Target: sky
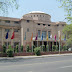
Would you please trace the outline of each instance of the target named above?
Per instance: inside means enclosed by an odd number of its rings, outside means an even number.
[[[66,14],[64,10],[64,8],[60,8],[58,7],[62,5],[56,0],[17,0],[19,5],[19,6],[18,10],[14,9],[13,10],[9,9],[9,12],[7,16],[8,17],[21,18],[23,15],[28,13],[32,11],[41,11],[46,13],[50,15],[51,15],[51,20],[52,22],[65,21],[66,22],[65,18],[65,14]]]

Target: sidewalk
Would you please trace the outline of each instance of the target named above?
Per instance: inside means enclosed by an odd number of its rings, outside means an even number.
[[[0,59],[20,59],[18,58],[29,59],[40,58],[49,57],[62,56],[67,56],[72,55],[72,53],[67,53],[65,54],[55,54],[47,55],[35,56],[36,55],[32,56],[21,56],[9,57],[0,57]]]

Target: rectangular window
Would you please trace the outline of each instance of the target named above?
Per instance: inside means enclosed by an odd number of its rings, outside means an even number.
[[[45,24],[42,25],[45,26]]]
[[[43,37],[44,38],[46,38],[46,34],[47,36],[46,31],[42,31]]]
[[[29,28],[27,28],[27,32],[29,32]]]
[[[8,47],[10,43],[8,42],[4,42],[4,43],[6,47],[8,43]]]
[[[6,23],[10,23],[10,21],[8,20],[5,21]]]
[[[14,47],[16,47],[16,45],[19,45],[19,42],[14,42]]]
[[[31,22],[29,21],[31,20],[27,20],[27,23]]]
[[[14,29],[14,32],[18,32],[18,29]]]
[[[49,23],[48,26],[51,26]]]
[[[39,22],[38,25],[40,25]]]
[[[41,31],[39,29],[38,31],[38,38],[40,38],[40,35]]]
[[[5,29],[5,32],[9,32],[11,30],[9,29]]]
[[[52,31],[48,31],[48,38],[50,38],[51,32]]]
[[[19,21],[14,21],[14,23],[19,24]]]

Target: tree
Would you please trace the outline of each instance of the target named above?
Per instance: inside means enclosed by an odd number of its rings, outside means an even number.
[[[9,7],[11,10],[14,6],[16,10],[17,8],[18,10],[18,5],[17,0],[0,0],[0,13],[7,14],[5,13],[9,13],[8,12]]]
[[[67,14],[66,17],[67,15],[66,19],[71,23],[72,23],[72,0],[58,0],[61,4],[60,8],[61,7],[63,7]]]
[[[72,0],[57,0],[61,3],[61,7],[63,7],[67,14],[66,16],[68,16],[66,18],[70,24],[65,26],[63,30],[63,33],[66,34],[66,43],[67,45],[72,47]]]
[[[66,38],[67,42],[66,43],[67,45],[72,47],[72,24],[68,24],[70,25],[66,25],[63,30],[63,33],[66,34]]]

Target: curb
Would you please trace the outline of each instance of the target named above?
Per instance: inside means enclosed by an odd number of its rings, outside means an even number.
[[[52,57],[63,56],[67,56],[72,55],[72,53],[68,53],[70,54],[58,54],[48,55],[36,56],[21,56],[9,57],[0,57],[0,60],[7,59],[22,59],[20,58],[26,59],[30,59],[39,58]]]

